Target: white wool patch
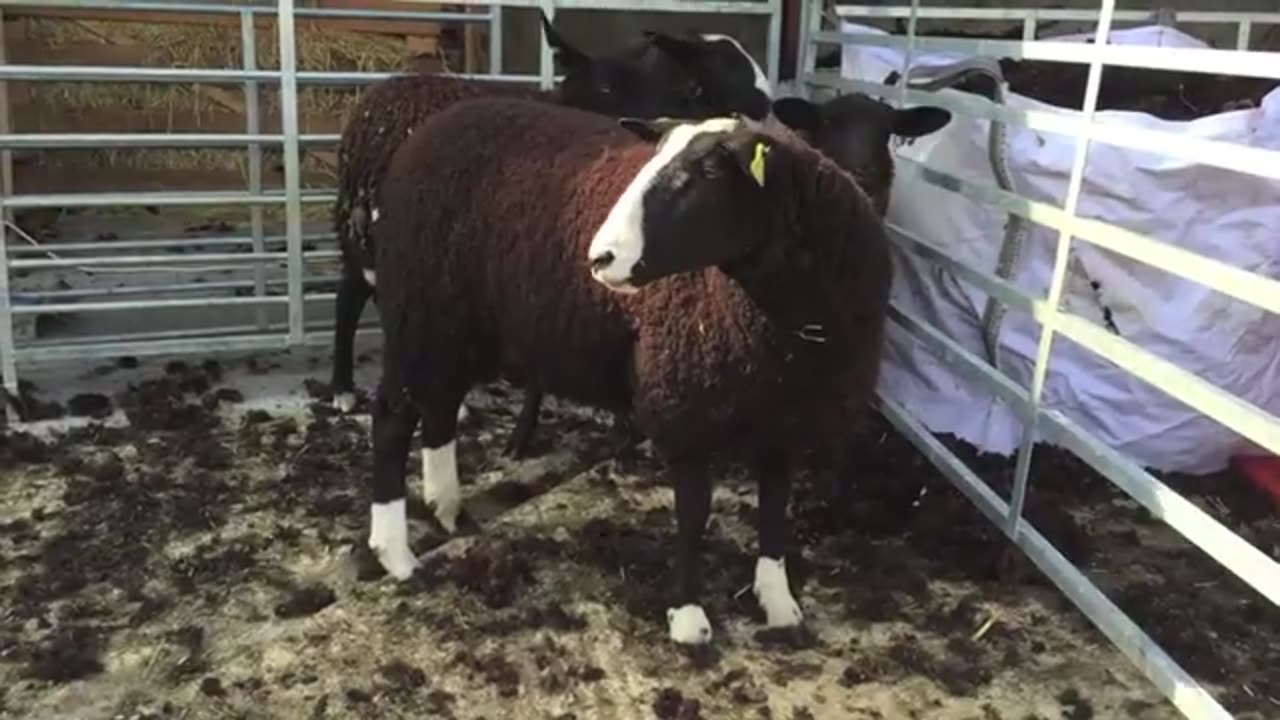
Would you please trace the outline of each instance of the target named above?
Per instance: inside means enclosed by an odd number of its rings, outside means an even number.
[[[609,253],[613,255],[613,261],[602,269],[592,268],[592,277],[613,291],[631,293],[637,291],[630,281],[634,269],[644,253],[643,201],[658,174],[683,151],[694,138],[704,133],[731,132],[740,123],[734,118],[713,118],[700,122],[680,125],[670,130],[656,153],[637,173],[611,209],[593,238],[588,251],[588,259],[593,261]]]
[[[398,580],[406,580],[412,575],[418,563],[408,543],[408,536],[405,499],[401,498],[387,503],[371,503],[371,521],[368,545],[375,553],[380,563],[389,574]]]
[[[765,612],[767,625],[772,628],[797,626],[803,621],[803,615],[798,604],[789,590],[784,559],[776,559],[760,556],[757,561],[753,589],[761,608]]]
[[[702,39],[708,42],[728,42],[747,60],[753,70],[755,87],[772,99],[773,95],[772,85],[761,67],[735,38],[721,34],[702,34]]]
[[[374,287],[376,286],[376,272],[371,269],[364,269],[362,272],[364,279],[369,286]]]
[[[452,441],[437,449],[422,448],[422,497],[425,504],[434,507],[434,514],[444,528],[451,533],[455,532],[457,520],[461,507],[461,494],[458,480],[456,454],[456,441]]]
[[[698,604],[690,604],[677,608],[671,608],[667,610],[670,638],[677,643],[698,645],[708,643],[712,636],[712,630],[708,619],[703,609]]]

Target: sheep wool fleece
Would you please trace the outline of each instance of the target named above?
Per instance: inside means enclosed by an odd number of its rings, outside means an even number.
[[[431,117],[394,155],[382,189],[383,219],[373,226],[385,347],[382,398],[394,401],[406,392],[418,405],[444,402],[437,413],[451,413],[470,383],[504,376],[517,382],[535,380],[552,393],[603,409],[633,410],[640,427],[668,457],[721,449],[751,452],[756,443],[829,444],[864,410],[875,383],[891,274],[887,242],[874,210],[851,176],[801,141],[778,137],[769,156],[769,189],[743,202],[765,204],[769,220],[760,237],[778,238],[725,269],[711,268],[660,278],[633,295],[612,294],[589,277],[586,252],[598,227],[654,148],[602,116],[549,104],[512,100],[467,100]],[[822,342],[803,338],[801,328],[821,327]]]
[[[338,243],[345,252],[350,242],[363,240],[379,184],[396,149],[420,122],[432,114],[461,100],[485,96],[519,97],[554,102],[559,90],[544,91],[523,86],[430,74],[414,74],[390,78],[367,89],[361,96],[344,128],[338,147],[339,171],[338,196],[333,218],[336,232],[349,241]]]

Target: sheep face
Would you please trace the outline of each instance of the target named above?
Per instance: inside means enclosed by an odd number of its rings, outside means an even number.
[[[649,53],[640,60],[647,67],[655,71],[667,65],[674,65],[680,71],[693,79],[691,90],[693,101],[715,114],[739,113],[755,120],[763,120],[769,113],[773,89],[764,72],[738,41],[726,35],[704,34],[697,37],[682,38],[658,32],[646,31],[645,35],[657,53]]]
[[[657,141],[654,157],[639,170],[610,211],[593,238],[587,258],[594,279],[614,291],[630,294],[649,282],[671,274],[730,264],[759,247],[766,226],[765,157],[777,141],[741,118],[716,118],[696,123],[664,119],[650,120],[623,119],[619,122],[644,139]]]
[[[895,168],[887,146],[891,136],[918,137],[930,134],[946,126],[951,117],[950,111],[930,106],[899,109],[860,93],[851,93],[834,98],[820,105],[795,96],[774,101],[772,108],[774,116],[843,169],[853,174],[867,193],[874,199],[881,214],[885,211]]]

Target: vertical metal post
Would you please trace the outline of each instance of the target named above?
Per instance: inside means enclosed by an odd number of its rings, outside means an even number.
[[[13,221],[13,214],[4,201],[14,193],[11,150],[4,150],[0,155],[0,380],[7,391],[16,397],[18,389],[18,383],[10,292],[7,250],[8,223]],[[7,82],[0,82],[0,134],[7,134],[11,132]],[[7,52],[2,31],[0,34],[0,64],[7,64]],[[3,30],[3,11],[0,11],[0,30]],[[0,404],[0,416],[5,412],[4,406]]]
[[[286,235],[288,264],[287,277],[288,309],[288,341],[290,345],[301,345],[304,339],[303,269],[301,214],[301,196],[296,47],[293,0],[278,0],[278,28],[280,68],[280,93],[285,183]]]
[[[9,226],[5,223],[0,229],[0,376],[4,389],[16,398],[18,391],[18,382],[13,329],[13,320],[10,295],[7,249],[7,237],[9,233]],[[0,195],[0,213],[7,214],[8,210],[5,206],[6,195]],[[5,412],[4,406],[0,403],[0,416]]]
[[[1022,36],[1023,42],[1030,42],[1036,40],[1037,30],[1037,19],[1035,15],[1031,14],[1024,18],[1023,23]]]
[[[770,14],[768,23],[767,34],[766,60],[767,64],[766,74],[771,86],[777,88],[780,76],[781,62],[782,6],[782,0],[770,0]]]
[[[495,4],[490,6],[489,37],[489,74],[498,75],[502,73],[503,63],[503,18],[504,6]]]
[[[248,71],[256,70],[256,36],[253,13],[249,11],[240,11],[243,68]],[[254,135],[262,133],[259,86],[258,81],[250,80],[244,84],[245,100],[246,132]],[[263,192],[262,171],[262,143],[253,142],[247,145],[247,159],[248,191],[256,196]],[[265,234],[263,206],[254,204],[250,208],[250,226],[253,253],[260,257],[265,251],[264,238]],[[259,262],[253,265],[255,297],[265,296],[265,265]],[[268,323],[265,306],[255,306],[255,320],[259,330],[265,330]]]
[[[802,0],[801,17],[801,31],[799,41],[800,58],[797,67],[798,82],[797,89],[805,99],[812,99],[812,87],[808,81],[815,72],[817,55],[816,46],[812,39],[814,34],[821,31],[822,11],[822,0]],[[834,29],[839,32],[839,26]]]
[[[1036,359],[1029,394],[1029,417],[1025,418],[1022,439],[1015,467],[1014,485],[1006,522],[1009,535],[1016,539],[1021,530],[1022,514],[1033,447],[1039,432],[1040,406],[1070,254],[1072,234],[1068,231],[1077,212],[1090,142],[1087,133],[1077,134],[1072,167],[1063,208],[1070,221],[1059,231],[1053,271],[1046,301],[1046,313],[1042,319]],[[1080,118],[1080,131],[1084,130],[1092,122],[1096,110],[1103,64],[1098,54],[1090,60],[1084,101]],[[1100,0],[1101,5],[1094,47],[1101,48],[1108,44],[1116,0]]]
[[[1237,32],[1236,50],[1245,51],[1249,49],[1252,29],[1252,21],[1247,19],[1239,21]]]
[[[539,28],[539,45],[540,49],[539,62],[539,84],[541,89],[546,90],[551,89],[554,83],[554,61],[550,47],[543,32]],[[540,7],[547,17],[548,22],[555,22],[555,0],[541,0]]]
[[[909,83],[909,75],[915,53],[917,38],[918,15],[920,0],[912,0],[907,29],[908,38],[906,50],[904,55],[902,68],[900,72],[898,106],[905,107],[907,100],[907,94]]]

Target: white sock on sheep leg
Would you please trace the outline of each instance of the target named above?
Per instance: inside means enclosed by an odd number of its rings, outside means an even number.
[[[454,533],[457,528],[457,520],[461,507],[461,495],[458,481],[455,440],[433,450],[424,447],[422,453],[422,498],[425,504],[433,507],[435,516],[447,532]]]
[[[712,629],[706,614],[700,606],[695,604],[690,604],[677,608],[669,608],[667,612],[670,639],[678,643],[696,645],[708,643],[712,636]]]
[[[340,393],[335,393],[332,401],[333,407],[343,413],[349,413],[356,407],[356,398],[354,392],[342,392]]]
[[[412,575],[418,563],[408,543],[405,499],[401,498],[387,503],[372,503],[371,508],[371,520],[368,547],[373,550],[383,568],[397,580],[406,580]]]
[[[757,562],[753,590],[762,609],[766,615],[767,626],[771,628],[791,627],[799,625],[804,619],[801,609],[789,590],[785,567],[785,559],[776,559],[760,556]]]

